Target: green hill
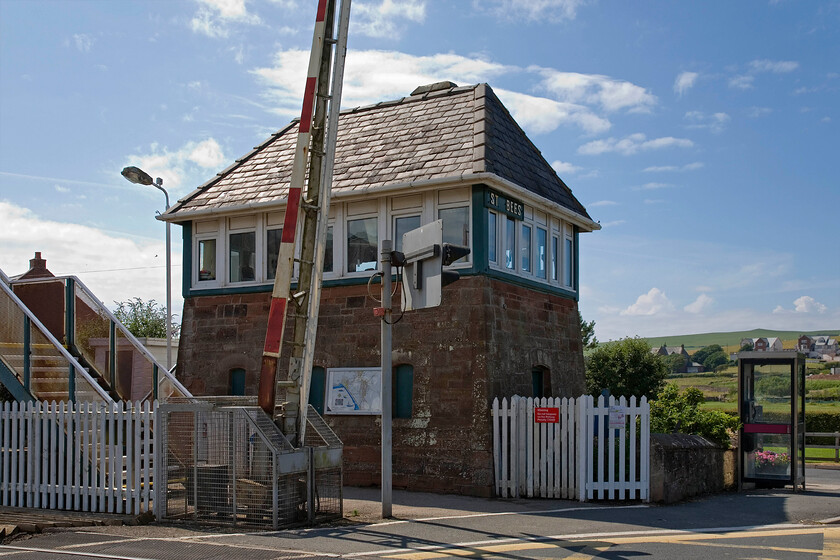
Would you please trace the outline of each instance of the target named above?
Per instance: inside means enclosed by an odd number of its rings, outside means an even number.
[[[713,344],[718,344],[724,347],[739,346],[742,338],[779,337],[785,344],[785,348],[792,348],[795,342],[802,334],[815,335],[827,335],[840,336],[840,330],[832,329],[825,331],[783,331],[764,329],[756,329],[748,331],[722,332],[644,338],[653,347],[658,347],[664,344],[670,346],[685,345],[687,351],[691,353],[703,347]]]

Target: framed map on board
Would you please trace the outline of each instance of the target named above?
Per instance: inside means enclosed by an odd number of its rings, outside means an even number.
[[[325,405],[325,413],[335,415],[356,414],[381,415],[381,368],[327,368],[327,399]]]

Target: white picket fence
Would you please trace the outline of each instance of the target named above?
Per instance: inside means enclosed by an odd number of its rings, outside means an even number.
[[[132,514],[152,510],[154,499],[153,477],[154,423],[157,404],[146,403],[86,403],[6,402],[0,409],[0,501],[3,506]]]
[[[496,494],[501,497],[537,497],[587,500],[596,499],[649,499],[650,409],[646,397],[625,399],[584,396],[577,398],[549,398],[537,399],[515,396],[510,399],[494,399],[492,408]]]

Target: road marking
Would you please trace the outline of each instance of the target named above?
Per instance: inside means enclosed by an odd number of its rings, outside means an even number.
[[[752,546],[733,543],[708,542],[722,539],[771,537],[797,535],[824,534],[824,540],[833,548],[833,541],[826,538],[836,532],[840,536],[840,529],[808,526],[786,526],[769,527],[765,529],[751,527],[747,530],[727,529],[705,530],[701,532],[678,530],[656,531],[634,531],[617,533],[580,535],[568,535],[535,539],[505,539],[502,543],[498,540],[423,547],[407,552],[403,549],[399,549],[349,555],[345,557],[376,554],[397,560],[428,560],[444,557],[465,557],[485,553],[538,549],[561,548],[576,551],[571,555],[564,558],[567,560],[581,560],[594,558],[609,548],[619,545],[648,543],[652,542],[726,548],[737,548],[813,554],[820,553],[821,549],[806,549],[760,545]],[[824,556],[824,558],[840,558],[840,556]],[[824,545],[822,553],[826,551],[828,545]]]
[[[575,507],[555,509],[523,511],[514,511],[465,514],[402,520],[387,521],[366,526],[369,528],[419,522],[427,522],[457,519],[465,519],[489,517],[517,515],[542,515],[556,513],[565,513],[586,511],[614,510],[648,508],[652,506],[643,505],[617,506]]]
[[[24,547],[8,545],[0,545],[0,553],[4,550],[14,550],[24,552],[36,552],[44,554],[80,556],[98,558],[109,560],[156,560],[152,558],[113,555],[89,552],[79,552],[56,549],[49,549],[30,547]]]

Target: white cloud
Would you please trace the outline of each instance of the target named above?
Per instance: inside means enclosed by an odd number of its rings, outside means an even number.
[[[609,200],[601,200],[589,204],[586,206],[591,207],[595,207],[614,206],[619,204],[615,201]]]
[[[694,162],[680,166],[653,166],[645,168],[642,172],[680,172],[691,171],[703,168],[704,164],[701,162]]]
[[[233,23],[237,23],[253,25],[260,24],[261,20],[257,15],[248,12],[245,0],[196,0],[201,5],[190,22],[190,26],[193,31],[214,38],[223,38],[229,36],[229,26]]]
[[[567,174],[573,174],[577,173],[583,169],[583,168],[572,164],[568,162],[565,162],[558,160],[555,161],[550,164],[556,172],[560,175]]]
[[[626,220],[621,219],[623,220],[616,220],[608,222],[601,224],[602,228],[610,228],[622,225],[626,223]]]
[[[426,56],[416,56],[394,51],[368,50],[350,50],[347,55],[343,87],[342,106],[349,107],[372,104],[387,99],[406,96],[418,86],[445,80],[449,80],[462,85],[490,81],[495,77],[510,70],[503,65],[476,58],[469,58],[454,54],[438,54]],[[273,112],[294,117],[299,115],[309,55],[309,51],[291,49],[277,51],[272,67],[256,68],[250,71],[270,88],[264,95],[274,104]]]
[[[379,0],[378,3],[370,2],[358,3],[353,6],[354,15],[351,19],[352,28],[350,34],[357,32],[368,37],[399,39],[402,29],[397,22],[402,19],[415,23],[421,23],[425,20],[426,10],[426,0]]]
[[[673,310],[673,305],[667,297],[664,292],[653,286],[646,294],[639,295],[636,302],[620,312],[620,315],[642,315],[647,316],[654,315]]]
[[[746,111],[746,115],[751,118],[758,118],[772,113],[772,109],[765,107],[754,107],[756,106],[750,108]]]
[[[21,274],[28,269],[28,263],[36,251],[41,252],[49,270],[58,276],[72,274],[79,277],[103,303],[111,307],[114,301],[123,301],[134,297],[165,302],[165,244],[163,240],[138,241],[111,235],[101,230],[87,226],[43,219],[28,209],[0,200],[0,213],[4,220],[4,227],[0,229],[0,245],[3,249],[0,259],[0,266],[7,275]],[[171,256],[174,266],[172,292],[174,312],[180,313],[180,255],[177,251],[178,244],[172,244],[176,252]]]
[[[657,98],[646,89],[626,81],[617,80],[604,75],[563,72],[554,69],[537,67],[531,67],[529,70],[538,72],[543,78],[541,86],[561,101],[572,103],[580,103],[600,106],[604,111],[613,112],[626,109],[631,112],[648,112],[657,103]]]
[[[675,185],[667,183],[654,182],[650,182],[638,187],[634,187],[633,190],[649,191],[650,190],[658,190],[670,188],[674,188]]]
[[[694,302],[687,305],[683,308],[686,312],[694,314],[698,314],[709,307],[713,302],[714,304],[714,299],[704,293],[701,293]]]
[[[63,194],[65,193],[69,193],[70,189],[61,185],[57,184],[54,187],[57,193],[58,192]]]
[[[154,177],[161,177],[164,181],[164,187],[171,193],[175,191],[183,191],[182,186],[191,189],[205,182],[209,177],[209,170],[219,170],[228,160],[217,141],[211,137],[199,142],[189,142],[177,150],[171,151],[154,143],[150,148],[152,153],[131,155],[127,157],[125,165],[133,165],[139,167]]]
[[[675,93],[680,96],[684,95],[687,91],[693,87],[699,75],[698,73],[684,71],[679,74],[675,80],[673,88]]]
[[[774,314],[792,313],[803,314],[824,314],[827,310],[827,306],[817,301],[812,296],[802,296],[793,301],[794,309],[790,310],[786,309],[782,306],[777,306],[773,311]]]
[[[688,111],[684,117],[689,123],[686,128],[693,129],[706,129],[714,133],[718,133],[722,132],[726,125],[731,119],[728,114],[721,112],[710,114],[706,114],[700,111]]]
[[[755,72],[788,73],[794,71],[799,67],[799,63],[795,61],[773,61],[765,59],[754,60],[749,63],[750,68]]]
[[[530,133],[538,134],[550,132],[564,124],[573,124],[588,133],[596,133],[606,131],[611,127],[609,121],[593,113],[585,106],[553,100],[501,89],[494,90],[520,126]]]
[[[744,90],[753,88],[754,76],[748,75],[740,75],[732,77],[729,81],[729,85],[731,88]]]
[[[585,0],[473,0],[473,5],[476,9],[489,11],[498,17],[506,20],[547,21],[556,22],[575,19],[579,7],[584,4]]]
[[[640,152],[675,147],[679,147],[688,148],[694,145],[691,140],[671,137],[664,137],[648,140],[644,133],[635,133],[620,139],[612,137],[607,139],[593,141],[583,145],[578,148],[578,153],[588,155],[597,155],[610,152],[615,152],[624,155],[632,155]]]
[[[94,39],[90,35],[82,33],[83,34],[73,34],[73,41],[77,49],[81,52],[85,53],[90,52],[94,42]]]
[[[482,82],[492,82],[493,78],[519,70],[491,61],[449,53],[419,56],[393,51],[369,50],[349,52],[346,60],[342,106],[347,107],[369,105],[383,100],[406,96],[418,86],[445,80],[464,85]],[[501,89],[493,89],[522,127],[531,134],[549,133],[562,125],[573,125],[590,134],[607,131],[611,123],[585,106]],[[290,49],[278,51],[271,67],[254,68],[251,72],[261,80],[268,88],[264,95],[274,107],[273,112],[291,117],[298,117],[309,51]]]

